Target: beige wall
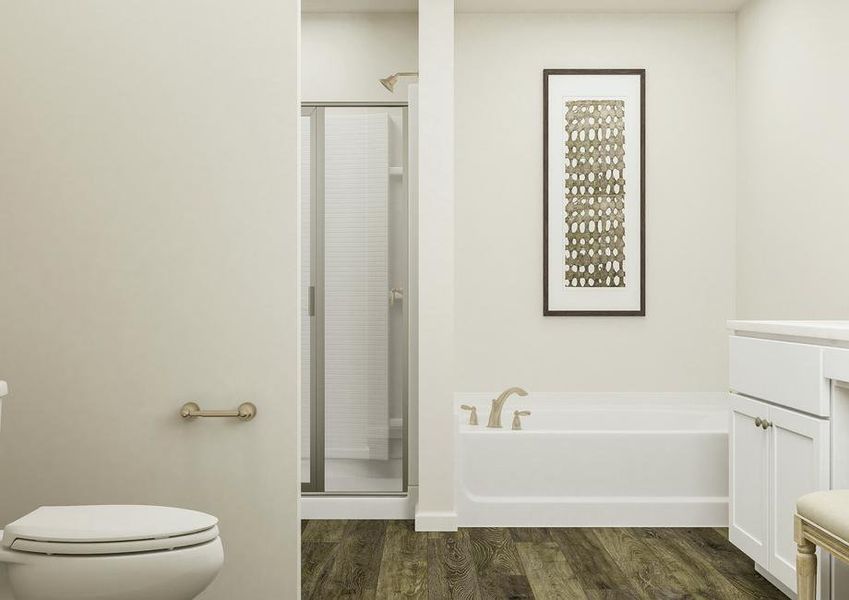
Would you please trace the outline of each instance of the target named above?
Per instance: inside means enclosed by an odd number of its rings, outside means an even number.
[[[379,79],[395,72],[417,70],[417,15],[413,13],[383,14],[330,14],[304,13],[302,21],[302,96],[305,101],[402,101],[407,100],[406,89],[411,79],[401,79],[393,95],[380,84]]]
[[[534,391],[719,391],[726,388],[726,334],[723,323],[734,311],[735,23],[733,15],[654,16],[580,15],[496,15],[460,14],[456,20],[456,375],[458,391],[494,390],[518,383]],[[647,197],[647,316],[643,318],[542,318],[542,68],[610,67],[647,69],[646,193]]]
[[[846,276],[849,238],[845,229],[849,220],[849,179],[845,176],[846,142],[849,137],[849,119],[847,115],[849,48],[846,26],[849,21],[849,4],[843,0],[754,0],[740,13],[738,21],[738,80],[739,161],[737,290],[738,316],[742,318],[849,318],[849,280]]]
[[[716,391],[726,388],[725,320],[734,315],[735,225],[735,15],[456,15],[456,257],[456,388],[461,391],[494,389],[518,382],[534,390],[656,391]],[[542,69],[548,67],[646,67],[647,73],[647,318],[543,318],[541,314],[541,169]],[[309,15],[304,16],[303,90],[305,98],[391,100],[392,96],[371,81],[415,59],[415,15]]]
[[[204,598],[210,600],[297,598],[299,555],[297,512],[297,225],[298,3],[261,0],[255,2],[182,0],[31,2],[9,0],[0,4],[0,252],[0,379],[8,380],[11,393],[4,401],[0,453],[0,526],[42,504],[147,503],[194,507],[219,516],[226,554],[225,569]],[[208,408],[230,408],[247,399],[258,404],[258,417],[248,424],[224,420],[183,423],[178,416],[179,406],[190,399]]]

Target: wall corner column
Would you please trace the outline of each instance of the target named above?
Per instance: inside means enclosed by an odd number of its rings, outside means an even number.
[[[420,531],[457,530],[457,518],[455,503],[454,342],[454,0],[419,0],[419,83],[418,272],[419,276],[418,373],[418,467],[419,485],[416,509],[416,529]]]

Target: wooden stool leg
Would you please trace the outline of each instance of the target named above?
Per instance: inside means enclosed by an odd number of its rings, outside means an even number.
[[[816,546],[807,539],[803,539],[798,542],[797,547],[796,569],[797,573],[797,586],[798,600],[816,600],[817,572],[817,567]]]

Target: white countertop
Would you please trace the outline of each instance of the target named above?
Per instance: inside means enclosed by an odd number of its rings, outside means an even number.
[[[772,321],[740,320],[728,320],[727,328],[739,333],[760,334],[828,340],[844,342],[849,342],[849,321],[815,321],[788,321],[776,320]]]

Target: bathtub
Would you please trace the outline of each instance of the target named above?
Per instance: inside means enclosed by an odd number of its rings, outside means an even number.
[[[727,527],[728,505],[728,408],[726,394],[649,394],[597,395],[533,394],[523,398],[512,397],[506,402],[502,416],[503,429],[486,428],[492,394],[457,394],[457,404],[475,404],[481,419],[478,427],[467,426],[468,412],[457,410],[457,506],[459,526],[471,527],[584,527],[629,526],[640,527]],[[510,430],[514,409],[529,409],[533,414],[522,418],[523,431]]]

